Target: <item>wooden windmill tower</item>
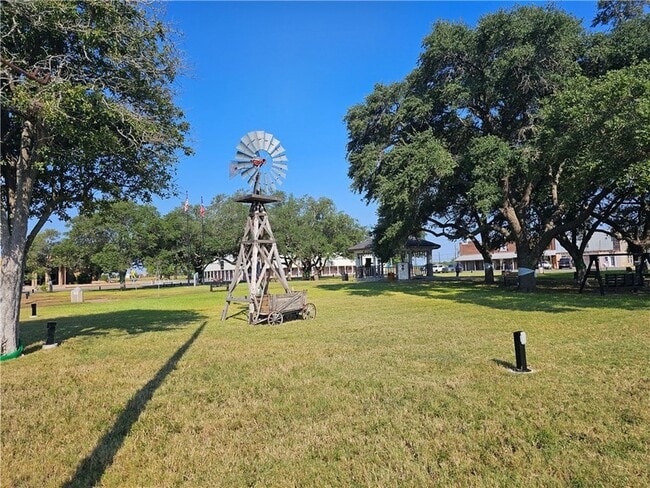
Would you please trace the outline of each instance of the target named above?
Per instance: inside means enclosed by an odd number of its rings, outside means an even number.
[[[305,304],[305,292],[292,292],[289,287],[280,258],[265,205],[281,200],[263,193],[271,193],[276,183],[280,184],[288,168],[285,150],[274,136],[263,131],[254,131],[245,135],[238,144],[236,156],[230,167],[230,176],[241,175],[251,185],[253,192],[235,200],[250,206],[232,280],[228,287],[226,300],[221,319],[226,320],[230,302],[248,303],[248,323],[255,324],[266,320],[274,324],[282,323],[284,311],[298,311],[308,318],[315,316],[315,307],[311,304]],[[284,289],[285,296],[268,296],[268,284],[275,277]],[[243,280],[248,284],[248,295],[243,297],[233,296],[236,286]]]

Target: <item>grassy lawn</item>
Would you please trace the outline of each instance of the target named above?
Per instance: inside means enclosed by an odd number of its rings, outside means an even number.
[[[243,314],[220,322],[226,292],[209,293],[208,287],[86,292],[84,304],[70,304],[70,292],[37,295],[39,317],[31,319],[28,303],[22,311],[25,356],[0,365],[2,397],[0,487],[331,486],[409,486],[650,487],[650,295],[625,293],[600,296],[593,290],[583,296],[549,275],[540,277],[540,292],[531,295],[484,285],[470,279],[404,283],[294,282],[295,289],[306,289],[319,314],[314,321],[289,321],[278,327],[246,325]],[[514,362],[513,331],[526,330],[529,374],[514,374],[507,367]],[[42,350],[46,321],[57,320],[58,349]]]

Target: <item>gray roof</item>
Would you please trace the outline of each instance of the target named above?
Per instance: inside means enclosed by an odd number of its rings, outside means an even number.
[[[372,251],[373,243],[373,238],[369,238],[361,242],[350,248],[349,247],[349,251]]]
[[[441,246],[437,244],[427,240],[419,238],[411,237],[407,239],[406,245],[406,249],[429,249],[431,250],[440,248]]]

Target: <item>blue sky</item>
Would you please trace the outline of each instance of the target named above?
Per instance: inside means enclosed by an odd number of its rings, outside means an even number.
[[[289,159],[287,178],[279,189],[296,196],[330,197],[337,207],[370,228],[376,223],[375,205],[368,206],[351,190],[346,157],[347,132],[343,118],[350,107],[363,101],[377,83],[389,83],[402,80],[416,66],[423,39],[438,19],[463,22],[473,26],[483,14],[516,5],[511,2],[252,2],[176,1],[161,4],[165,20],[182,33],[179,45],[187,64],[186,74],[178,80],[178,101],[191,125],[190,142],[196,153],[182,158],[177,168],[178,198],[154,202],[163,214],[182,204],[188,191],[190,203],[208,202],[217,194],[231,194],[246,186],[241,178],[228,179],[228,167],[240,138],[251,130],[263,130],[273,134],[283,143]],[[557,2],[560,7],[572,13],[589,25],[596,12],[596,2]],[[443,261],[454,257],[454,245],[442,239],[431,238],[442,246],[439,256]]]

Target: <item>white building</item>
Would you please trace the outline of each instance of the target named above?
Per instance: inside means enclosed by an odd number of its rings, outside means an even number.
[[[223,260],[217,260],[207,265],[204,271],[204,283],[217,282],[228,282],[232,281],[234,275],[235,265],[228,261],[235,262],[234,256],[229,261]],[[340,276],[344,274],[354,274],[356,269],[354,260],[342,257],[335,257],[326,261],[320,276],[325,277]],[[300,268],[295,263],[290,270],[283,264],[283,269],[288,279],[302,277]]]

